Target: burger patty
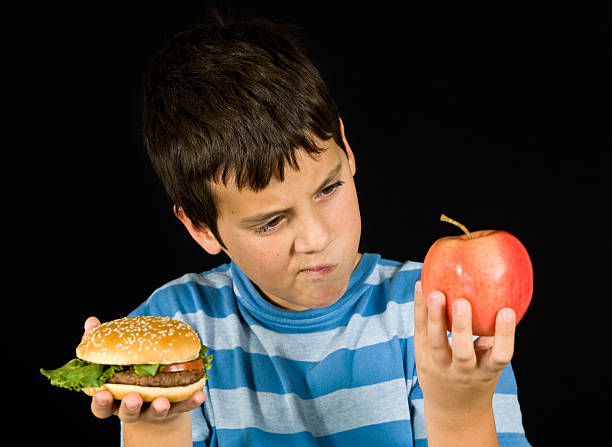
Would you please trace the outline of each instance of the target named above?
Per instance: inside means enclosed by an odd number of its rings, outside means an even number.
[[[111,378],[107,380],[107,383],[123,384],[140,386],[163,387],[182,386],[189,385],[198,381],[204,377],[205,371],[200,369],[175,372],[160,372],[153,376],[141,376],[133,371],[120,371],[115,373]]]

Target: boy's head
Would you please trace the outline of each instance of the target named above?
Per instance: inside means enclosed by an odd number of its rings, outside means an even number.
[[[315,155],[321,150],[315,142],[331,138],[345,150],[340,131],[337,107],[320,75],[298,44],[294,28],[261,20],[252,20],[225,25],[221,23],[198,26],[176,35],[154,58],[144,80],[143,132],[145,145],[155,168],[176,208],[181,210],[196,226],[209,228],[224,247],[217,227],[218,209],[211,183],[226,184],[231,177],[239,188],[246,187],[255,191],[263,189],[275,174],[283,180],[286,164],[296,169],[296,149]]]
[[[353,180],[355,160],[344,134],[344,129],[331,95],[317,70],[298,46],[290,28],[263,21],[253,21],[226,25],[200,26],[177,35],[155,58],[146,77],[143,122],[144,139],[155,168],[175,205],[175,212],[197,242],[208,252],[214,254],[224,250],[269,300],[280,306],[294,310],[326,307],[337,301],[346,289],[350,275],[360,258],[358,253],[361,225],[357,196]]]

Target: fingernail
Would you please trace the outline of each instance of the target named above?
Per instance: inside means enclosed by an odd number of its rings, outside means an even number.
[[[155,409],[160,413],[168,411],[170,407],[169,404],[169,402],[165,401],[156,401],[155,404]]]
[[[455,300],[453,303],[453,308],[454,314],[459,316],[465,314],[467,310],[467,306],[465,301],[463,300]]]
[[[417,281],[415,285],[415,289],[417,293],[421,293],[422,292],[422,288],[421,281]]]
[[[514,311],[511,309],[507,308],[502,310],[502,317],[505,322],[510,322],[514,321]]]
[[[430,306],[441,306],[444,301],[444,297],[441,293],[437,292],[433,292],[435,293],[430,294],[428,298],[428,302]]]
[[[136,402],[126,402],[126,407],[128,410],[133,411],[137,409],[138,405],[138,403]]]
[[[99,396],[95,395],[94,398],[97,405],[101,406],[105,406],[109,404],[109,403],[108,399],[102,396]]]

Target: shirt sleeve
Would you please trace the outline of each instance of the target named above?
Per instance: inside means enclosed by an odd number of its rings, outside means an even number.
[[[493,398],[493,410],[500,447],[531,447],[526,437],[522,423],[522,416],[517,395],[517,387],[515,377],[510,363],[501,373]],[[423,396],[417,377],[413,377],[409,397],[409,403],[412,421],[415,447],[424,447],[428,445],[425,424]]]

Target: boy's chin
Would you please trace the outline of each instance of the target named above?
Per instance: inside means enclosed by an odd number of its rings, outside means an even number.
[[[332,306],[343,296],[347,289],[349,280],[343,281],[334,280],[330,281],[310,282],[310,284],[302,284],[292,290],[277,291],[278,295],[271,293],[263,292],[261,288],[257,287],[258,291],[269,301],[277,306],[288,310],[301,311],[311,309],[323,309]],[[287,298],[278,298],[283,296]]]
[[[306,300],[308,303],[303,305],[313,309],[323,309],[331,306],[337,302],[343,295],[346,290],[346,286],[342,287],[328,288],[325,290],[317,291],[318,293],[310,294]]]

